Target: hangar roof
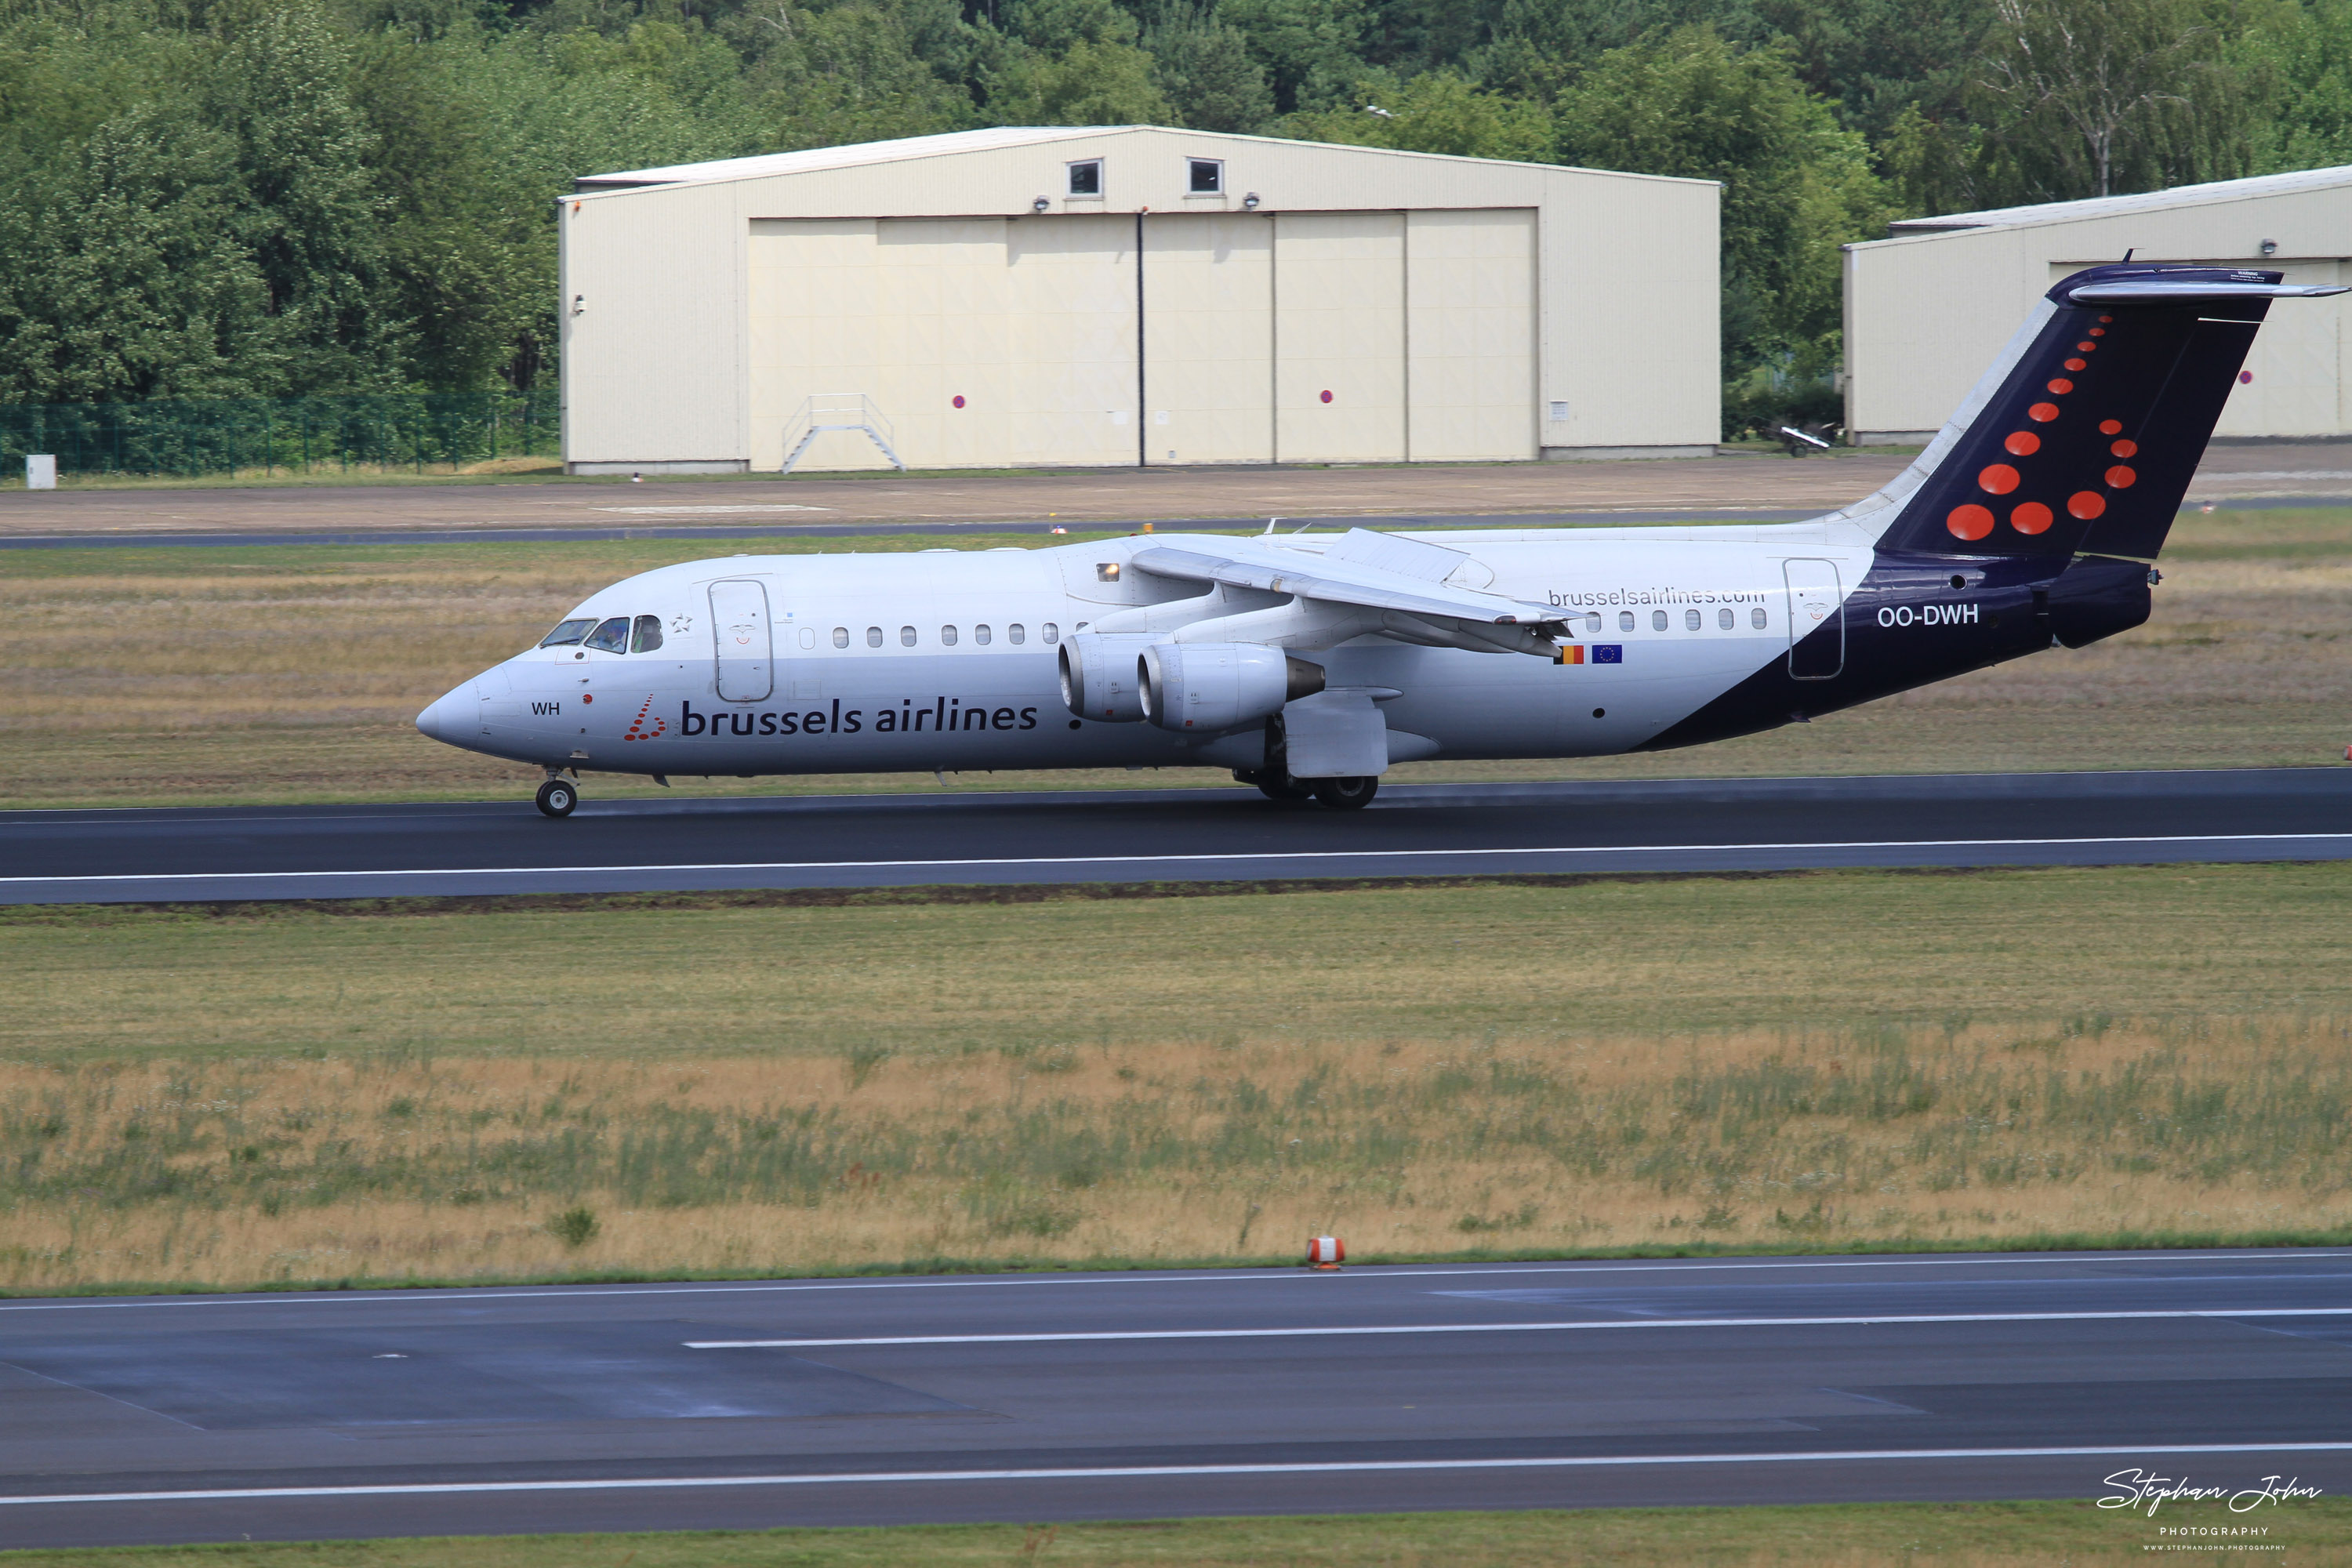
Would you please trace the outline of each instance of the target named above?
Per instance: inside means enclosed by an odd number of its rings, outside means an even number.
[[[1936,216],[1896,221],[1888,225],[1891,237],[1920,236],[1949,231],[2095,219],[2184,206],[2252,200],[2352,184],[2352,165],[2347,165],[2176,187],[2161,191]]]
[[[1137,135],[1179,136],[1210,142],[1254,142],[1263,146],[1350,156],[1554,173],[1605,173],[1615,178],[1668,180],[1682,184],[1716,183],[1610,171],[1569,170],[1565,165],[1537,164],[1348,144],[1244,136],[1139,124],[1087,127],[999,127],[863,143],[810,149],[672,166],[578,176],[574,189],[579,194],[770,178],[912,162],[929,158]]]

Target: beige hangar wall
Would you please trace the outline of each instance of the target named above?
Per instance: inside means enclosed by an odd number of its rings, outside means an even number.
[[[2060,217],[1896,237],[1846,247],[1847,427],[1861,443],[1916,441],[1941,426],[2049,287],[2076,271],[2133,253],[2135,259],[2271,268],[2294,282],[2352,282],[2352,260],[2332,255],[2352,232],[2352,185],[2242,199],[2185,199],[2177,206],[2081,217]],[[2215,430],[2221,439],[2352,435],[2352,340],[2346,296],[2273,304]],[[2271,258],[2259,254],[2263,238],[2278,247]]]
[[[566,456],[575,469],[778,469],[813,395],[863,395],[909,467],[1505,459],[1707,449],[1717,431],[1716,189],[1713,184],[1140,128],[971,133],[585,180],[562,216]],[[820,434],[799,461],[802,470],[879,468],[885,457],[860,433]],[[1050,201],[1070,160],[1105,159],[1106,197]],[[1185,156],[1226,157],[1231,184],[1209,199],[1181,191]]]

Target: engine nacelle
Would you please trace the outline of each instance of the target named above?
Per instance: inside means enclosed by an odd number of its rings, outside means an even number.
[[[1157,726],[1175,731],[1213,732],[1233,728],[1277,712],[1286,702],[1324,690],[1326,675],[1320,666],[1290,656],[1281,649],[1255,644],[1201,644],[1161,642],[1144,648],[1136,661],[1142,715]]]
[[[1066,704],[1074,716],[1098,721],[1132,722],[1144,718],[1137,676],[1139,652],[1153,641],[1154,634],[1077,633],[1064,638],[1058,656],[1061,689]]]

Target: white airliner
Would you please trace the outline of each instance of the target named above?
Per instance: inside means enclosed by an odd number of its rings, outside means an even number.
[[[568,816],[587,770],[654,776],[1192,765],[1227,769],[1273,797],[1360,808],[1391,763],[1434,758],[1575,757],[1671,748],[1759,731],[2056,646],[2078,647],[2147,618],[2155,558],[2271,299],[2344,292],[2342,288],[2282,285],[2276,271],[2121,264],[2084,270],[2054,286],[1935,441],[1895,481],[1856,505],[1807,522],[1767,525],[1130,537],[1034,550],[728,558],[673,564],[594,593],[537,645],[450,691],[418,716],[420,731],[451,744],[543,767],[540,809]]]

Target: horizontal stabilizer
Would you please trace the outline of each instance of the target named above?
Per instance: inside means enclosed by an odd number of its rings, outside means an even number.
[[[2304,298],[2330,296],[2352,291],[2352,286],[2200,279],[2147,279],[2094,282],[2069,290],[2068,299],[2079,305],[2146,304],[2179,304],[2203,300]]]

